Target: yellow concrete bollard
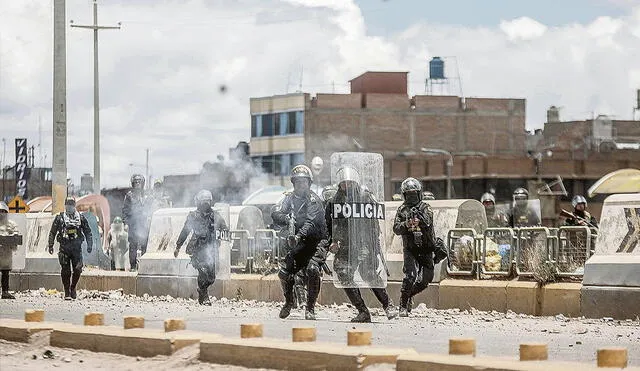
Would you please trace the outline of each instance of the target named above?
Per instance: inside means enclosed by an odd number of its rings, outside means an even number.
[[[467,338],[450,338],[449,341],[449,355],[469,355],[476,356],[476,346],[475,339]]]
[[[292,330],[292,342],[312,342],[316,341],[316,327],[293,327]]]
[[[520,357],[520,361],[531,361],[548,360],[548,353],[547,344],[541,343],[524,343],[520,345],[519,349]]]
[[[182,319],[166,319],[164,322],[164,328],[165,332],[170,332],[174,331],[185,330],[186,328],[186,322]]]
[[[364,346],[371,345],[372,331],[364,329],[352,329],[348,330],[347,337],[347,346]]]
[[[142,316],[125,316],[124,319],[124,329],[143,328],[144,328],[144,317]]]
[[[241,338],[259,338],[263,337],[263,324],[241,324],[240,333]]]
[[[25,322],[43,322],[45,313],[44,310],[40,309],[27,309],[29,310],[25,310],[25,314],[24,318]]]
[[[100,326],[104,325],[104,314],[102,313],[96,312],[92,312],[90,313],[86,313],[84,319],[84,325],[87,326]]]
[[[626,368],[628,364],[628,353],[626,348],[616,347],[609,348],[603,348],[597,350],[597,367],[605,367]]]

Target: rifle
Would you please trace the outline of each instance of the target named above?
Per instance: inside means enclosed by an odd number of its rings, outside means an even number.
[[[588,220],[584,218],[578,216],[570,212],[563,209],[562,209],[560,213],[561,215],[562,216],[576,220],[585,222],[589,227],[593,228],[598,229],[598,227],[594,225]]]

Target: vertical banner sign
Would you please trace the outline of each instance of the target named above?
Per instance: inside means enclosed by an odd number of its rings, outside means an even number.
[[[15,164],[16,186],[16,194],[23,199],[27,199],[28,194],[27,183],[28,178],[27,159],[27,138],[15,138],[15,153],[16,159]]]

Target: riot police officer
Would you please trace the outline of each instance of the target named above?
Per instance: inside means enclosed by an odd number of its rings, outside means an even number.
[[[19,233],[18,227],[16,223],[8,219],[8,215],[9,209],[6,203],[0,201],[0,260],[1,282],[1,299],[16,299],[9,291],[9,274],[13,267],[13,252],[17,250],[18,245],[22,244],[22,237]]]
[[[191,258],[191,264],[198,272],[197,285],[198,283],[198,300],[201,305],[211,305],[208,293],[208,288],[215,282],[216,274],[216,264],[219,254],[220,240],[225,238],[224,234],[228,234],[228,228],[223,217],[216,211],[212,209],[213,198],[211,192],[207,190],[201,190],[195,195],[196,210],[189,212],[188,216],[176,242],[176,247],[173,254],[177,258],[181,247],[191,232],[194,232],[186,247],[186,252]]]
[[[381,279],[386,270],[380,238],[380,228],[378,218],[356,218],[346,217],[343,212],[338,213],[337,209],[353,205],[378,205],[377,201],[371,192],[361,185],[360,173],[354,168],[345,165],[337,171],[339,181],[337,192],[331,201],[326,206],[325,215],[330,244],[329,251],[335,253],[334,271],[349,300],[359,312],[351,321],[361,323],[371,322],[371,315],[354,280],[357,271],[365,283],[369,286],[380,303],[389,319],[395,318],[397,314],[390,299]],[[370,211],[375,209],[370,207]]]
[[[486,216],[488,224],[488,227],[492,228],[497,227],[509,227],[508,216],[496,210],[495,203],[495,197],[492,193],[486,192],[481,197],[480,201],[483,205],[485,209]]]
[[[580,195],[575,195],[572,200],[572,205],[574,209],[573,213],[574,217],[570,217],[565,220],[565,225],[570,226],[588,226],[594,228],[598,228],[598,224],[596,219],[586,210],[587,205],[587,201],[584,196]]]
[[[151,195],[151,200],[153,212],[154,211],[161,208],[171,208],[173,204],[172,203],[171,197],[167,194],[165,192],[163,181],[159,179],[156,179],[153,184]]]
[[[275,223],[281,225],[294,224],[294,234],[287,237],[287,243],[290,248],[278,273],[282,285],[285,301],[278,317],[283,319],[288,317],[294,304],[294,277],[301,270],[306,268],[308,293],[305,314],[305,318],[311,320],[315,319],[315,305],[320,289],[320,267],[313,258],[322,239],[326,237],[326,228],[324,222],[324,212],[322,200],[310,188],[313,178],[311,170],[306,165],[297,165],[291,171],[290,180],[294,188],[293,192],[289,193],[275,206],[271,215]]]
[[[404,197],[404,203],[398,208],[393,227],[394,233],[402,237],[404,263],[403,267],[404,277],[401,288],[400,307],[400,317],[407,317],[410,310],[410,302],[412,297],[423,291],[434,278],[434,265],[446,257],[446,252],[437,249],[433,221],[433,213],[428,203],[423,200],[422,185],[417,179],[410,177],[401,182],[401,191]]]
[[[513,204],[509,216],[509,224],[511,228],[537,226],[541,224],[540,216],[528,205],[529,197],[529,193],[525,188],[519,187],[513,193]]]
[[[145,178],[139,174],[134,174],[131,178],[131,185],[132,189],[125,195],[123,209],[123,221],[128,227],[129,253],[130,267],[131,271],[137,271],[137,256],[139,250],[141,255],[145,255],[149,229],[149,219],[148,200],[144,190]]]
[[[57,238],[60,246],[58,254],[59,262],[61,266],[61,276],[66,300],[76,299],[76,286],[78,282],[83,268],[82,247],[83,240],[86,240],[87,246],[87,253],[91,253],[93,245],[92,233],[89,225],[85,217],[76,210],[76,204],[73,198],[68,197],[65,201],[65,211],[57,215],[54,220],[49,234],[48,243],[48,250],[51,255],[54,251],[54,242]]]

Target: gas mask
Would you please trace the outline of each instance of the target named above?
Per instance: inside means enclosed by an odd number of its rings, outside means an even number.
[[[4,211],[0,211],[0,222],[5,222],[8,218],[8,213]]]
[[[210,201],[202,201],[198,203],[197,209],[202,212],[207,212],[211,210],[211,205]]]
[[[408,205],[412,206],[418,204],[421,200],[420,194],[417,192],[412,192],[414,191],[410,192],[406,192],[404,195],[405,203]]]
[[[75,206],[71,205],[65,205],[65,212],[70,215],[75,213],[76,211],[76,210]]]

